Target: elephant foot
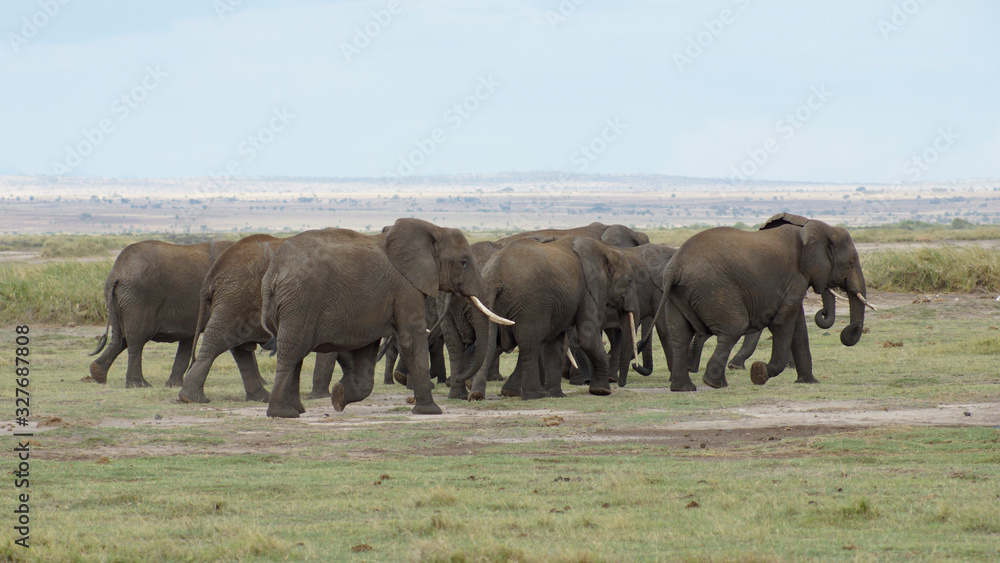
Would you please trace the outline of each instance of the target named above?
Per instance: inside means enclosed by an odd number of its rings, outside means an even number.
[[[504,377],[498,373],[496,374],[491,374],[487,376],[487,381],[497,381],[501,382],[506,380]]]
[[[543,388],[537,388],[539,389],[529,390],[521,394],[522,400],[531,400],[545,398],[549,397],[548,392]]]
[[[519,390],[502,387],[500,392],[501,396],[510,397],[518,397],[521,395]]]
[[[455,385],[450,387],[448,398],[451,399],[458,399],[463,400],[468,399],[469,395],[468,391],[464,385]]]
[[[178,395],[178,401],[184,403],[206,403],[210,402],[202,390],[190,391],[182,388]]]
[[[706,375],[702,378],[704,383],[710,387],[718,389],[719,388],[723,388],[728,386],[728,383],[725,377],[718,379],[711,379]]]
[[[301,413],[307,412],[299,396],[295,396],[291,402],[292,406],[297,409]]]
[[[334,384],[331,391],[331,402],[336,412],[342,412],[346,405],[345,388],[340,382]]]
[[[415,404],[411,412],[414,414],[429,415],[439,415],[443,412],[439,406],[431,400],[431,401],[424,403],[419,403]]]
[[[589,387],[589,393],[593,395],[602,396],[606,396],[611,394],[611,389],[609,383],[599,384],[601,383],[592,383]]]
[[[393,371],[393,379],[400,384],[405,386],[407,383],[407,375],[403,373],[398,371]]]
[[[727,368],[734,370],[745,370],[746,368],[744,363],[742,362],[732,362],[727,365]]]
[[[578,375],[571,375],[568,382],[572,385],[577,386],[590,385],[590,380]]]
[[[754,385],[764,385],[769,378],[767,372],[767,364],[758,360],[751,365],[751,380]]]
[[[819,382],[812,374],[808,374],[810,375],[804,376],[799,375],[795,382],[796,383],[818,384]]]
[[[91,378],[97,383],[102,384],[106,384],[107,379],[107,375],[105,371],[94,361],[90,366],[89,370]]]
[[[481,401],[485,399],[485,396],[483,392],[478,390],[473,390],[468,396],[468,401]]]
[[[127,379],[126,382],[126,388],[147,388],[151,387],[151,384],[143,378],[135,380],[131,380]]]
[[[297,408],[290,403],[286,403],[282,405],[269,404],[266,413],[268,417],[285,418],[299,418],[301,413]]]
[[[673,392],[693,392],[697,390],[697,387],[690,380],[678,382],[671,381],[670,386],[670,390]]]
[[[566,394],[560,389],[548,389],[548,396],[554,398],[565,398]]]
[[[183,379],[181,378],[176,379],[170,378],[165,382],[165,387],[169,388],[173,388],[182,387],[183,383]]]
[[[305,397],[308,399],[320,399],[324,398],[331,397],[331,392],[324,390],[314,390]]]
[[[269,401],[270,393],[263,389],[253,392],[248,392],[245,397],[245,401],[250,402],[263,402],[265,403]]]

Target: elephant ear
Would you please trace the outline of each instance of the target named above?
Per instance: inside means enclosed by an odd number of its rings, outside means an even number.
[[[649,272],[652,280],[654,284],[658,289],[663,290],[663,274],[666,267],[676,250],[672,248],[659,245],[644,245],[641,251],[641,258]]]
[[[640,239],[639,234],[628,227],[618,224],[607,226],[601,237],[601,241],[610,246],[621,248],[633,247],[643,244]],[[643,235],[645,238],[645,242],[648,242],[648,236]]]
[[[809,285],[818,293],[828,286],[833,267],[833,228],[821,221],[809,220],[802,228],[799,234],[803,245],[802,249],[800,265],[802,273],[809,281]]]
[[[770,218],[761,226],[759,230],[765,230],[775,228],[783,225],[790,224],[800,227],[805,226],[810,220],[807,218],[802,216],[789,213],[782,213],[774,215]]]
[[[608,287],[610,282],[609,271],[610,265],[608,257],[602,248],[603,244],[594,239],[583,237],[575,237],[572,244],[573,249],[580,259],[586,285],[588,292],[599,308],[603,308],[608,299]]]
[[[416,219],[403,218],[396,221],[385,234],[385,247],[387,256],[394,267],[415,287],[427,296],[436,297],[439,285],[439,272],[435,252],[435,225]]]

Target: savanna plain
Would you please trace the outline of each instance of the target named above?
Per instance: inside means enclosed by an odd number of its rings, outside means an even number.
[[[631,374],[627,386],[601,398],[565,384],[566,398],[529,401],[499,397],[499,385],[491,382],[485,402],[450,401],[442,384],[433,391],[444,416],[411,416],[405,388],[383,384],[380,363],[372,396],[338,414],[327,399],[308,400],[302,419],[267,419],[264,405],[245,402],[237,369],[229,356],[218,358],[206,385],[208,405],[179,404],[176,389],[164,388],[175,345],[148,344],[143,367],[152,389],[124,389],[124,354],[110,371],[107,386],[86,381],[91,352],[104,328],[102,285],[116,249],[139,238],[90,236],[3,236],[0,246],[19,255],[0,264],[4,433],[13,433],[15,326],[30,325],[31,405],[30,550],[2,539],[0,559],[37,561],[248,560],[582,561],[995,560],[1000,552],[1000,258],[997,226],[909,224],[854,230],[873,303],[860,344],[846,349],[837,338],[847,314],[830,330],[808,329],[818,385],[795,384],[790,370],[760,386],[752,385],[747,371],[728,370],[729,388],[670,394],[662,352],[654,341],[656,368],[649,378]],[[3,489],[4,529],[11,530],[16,491],[10,469]],[[651,230],[653,241],[678,244],[698,228]],[[266,380],[272,381],[275,363],[266,353],[257,357]],[[751,360],[767,360],[771,344],[764,339]],[[501,373],[510,373],[515,357],[504,356]],[[807,314],[820,306],[814,296],[806,300]]]

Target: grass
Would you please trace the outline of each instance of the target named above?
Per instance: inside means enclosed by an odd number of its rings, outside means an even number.
[[[923,248],[912,250],[879,250],[864,254],[862,258],[866,281],[869,288],[894,292],[969,292],[979,289],[993,292],[1000,291],[1000,251],[979,247],[942,246],[934,248]]]
[[[646,379],[633,374],[628,387],[601,398],[566,385],[567,398],[528,402],[496,398],[498,384],[490,383],[488,402],[447,401],[443,386],[434,392],[445,413],[506,414],[487,418],[414,417],[393,409],[405,407],[402,388],[382,385],[379,364],[374,394],[336,414],[326,399],[305,401],[312,422],[265,419],[259,406],[244,404],[239,376],[231,357],[220,357],[206,383],[207,405],[176,404],[176,390],[164,388],[175,346],[150,343],[143,364],[152,389],[124,389],[125,355],[111,368],[108,386],[82,382],[99,325],[71,329],[31,327],[32,419],[60,416],[62,422],[32,439],[32,550],[0,544],[0,558],[39,560],[216,560],[509,561],[901,559],[990,560],[999,534],[1000,430],[990,426],[948,427],[892,426],[829,430],[814,436],[771,440],[733,442],[730,447],[689,448],[639,436],[643,432],[669,433],[680,420],[741,420],[740,409],[778,405],[864,403],[873,411],[961,404],[978,416],[976,404],[1000,401],[997,365],[1000,305],[990,299],[909,304],[869,313],[866,324],[871,329],[854,348],[842,348],[836,335],[846,321],[825,332],[811,325],[810,338],[819,385],[795,385],[789,372],[762,386],[751,386],[746,371],[729,371],[729,388],[684,394],[663,392],[668,380],[658,348],[656,372]],[[274,358],[258,356],[265,379],[273,379]],[[547,427],[543,420],[553,412],[563,413],[563,423]],[[767,359],[769,342],[763,339],[754,359]],[[304,362],[303,391],[307,391],[312,357]],[[13,358],[0,356],[0,370],[11,371]],[[626,437],[616,442],[596,438],[617,433]],[[512,369],[514,357],[506,356],[502,372]],[[317,423],[327,413],[332,424]],[[904,346],[884,348],[887,340]]]
[[[0,323],[28,322],[37,323],[95,323],[102,324],[106,322],[106,307],[103,294],[104,282],[112,265],[110,259],[92,262],[56,261],[41,263],[0,262],[0,300],[4,304],[0,311]]]

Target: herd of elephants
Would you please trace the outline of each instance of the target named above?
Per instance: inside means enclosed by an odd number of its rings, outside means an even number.
[[[149,387],[142,370],[142,349],[147,342],[179,342],[167,387],[179,387],[180,402],[207,402],[203,387],[214,360],[228,349],[239,368],[248,401],[268,402],[267,416],[295,418],[305,411],[300,395],[300,374],[305,356],[317,352],[311,398],[330,397],[336,410],[367,398],[373,389],[376,362],[386,354],[385,383],[401,382],[413,391],[414,414],[441,414],[432,396],[433,380],[449,386],[448,398],[484,399],[488,380],[503,380],[498,371],[500,354],[518,349],[517,365],[502,386],[501,394],[526,399],[563,396],[562,381],[588,386],[592,395],[610,395],[612,381],[624,387],[630,367],[645,376],[652,372],[651,337],[654,327],[669,365],[671,391],[695,391],[690,374],[699,371],[702,343],[713,334],[718,341],[701,381],[714,388],[726,386],[726,367],[743,367],[765,327],[774,335],[770,362],[753,362],[750,379],[758,386],[793,365],[799,382],[814,383],[803,300],[810,288],[823,299],[814,323],[825,329],[833,326],[837,298],[849,301],[850,321],[839,337],[847,347],[856,344],[863,333],[867,289],[854,242],[846,229],[784,212],[769,219],[756,232],[721,226],[697,233],[677,248],[651,243],[647,235],[622,225],[591,224],[580,228],[539,230],[471,244],[458,229],[443,228],[419,219],[403,218],[374,235],[334,228],[306,231],[285,239],[259,233],[238,240],[182,245],[150,240],[129,245],[118,255],[104,286],[108,324],[89,370],[93,380],[105,384],[111,364],[127,348],[126,387]],[[254,353],[259,344],[277,356],[273,387],[268,393]],[[736,342],[745,335],[744,345],[730,363],[729,355]],[[333,369],[339,363],[344,376],[331,387]],[[445,369],[445,346],[451,367]]]

